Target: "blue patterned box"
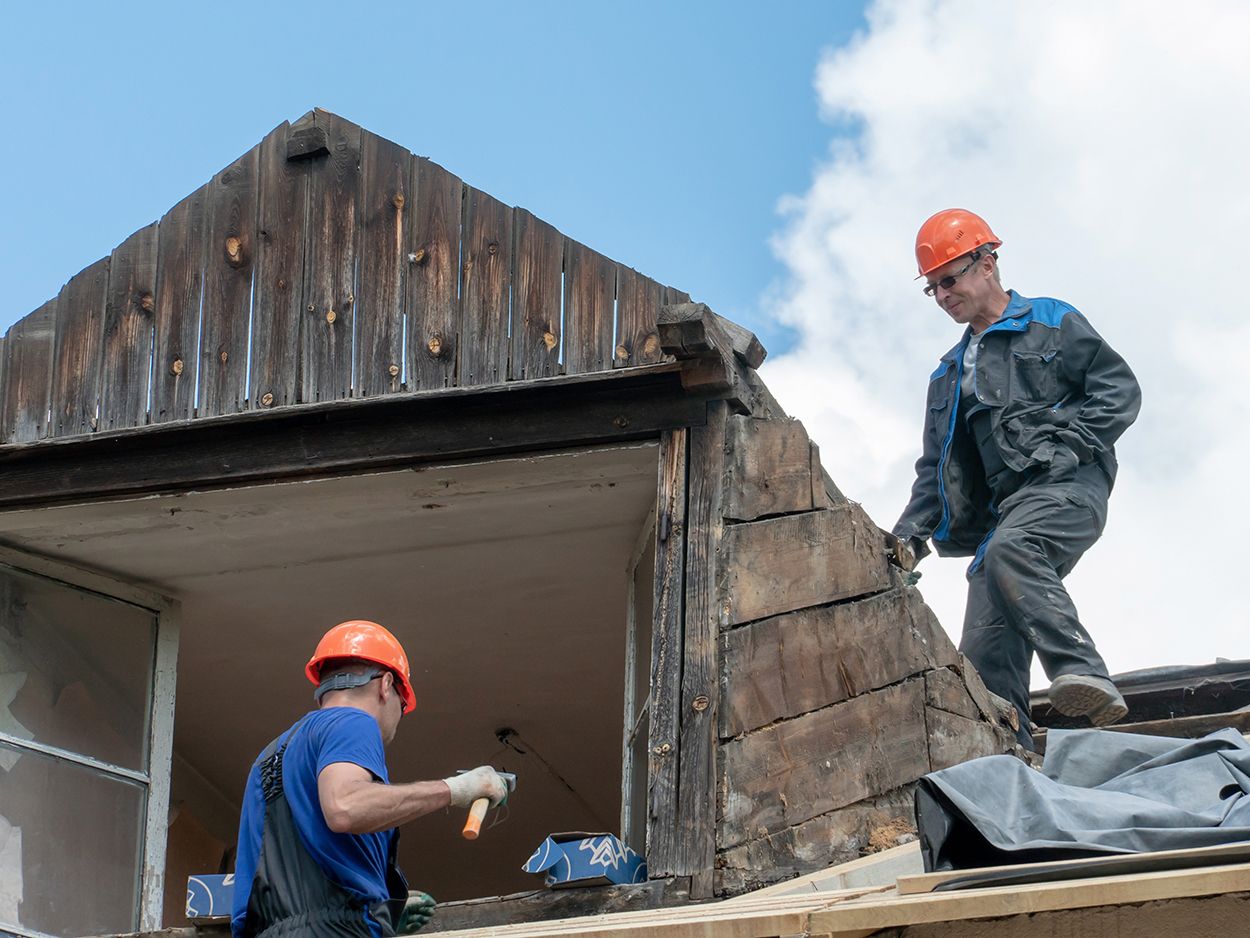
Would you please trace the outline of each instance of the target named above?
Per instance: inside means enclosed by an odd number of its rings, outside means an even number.
[[[524,865],[522,870],[532,873],[546,873],[545,884],[549,887],[572,885],[623,884],[647,882],[647,869],[645,860],[613,835],[608,833],[565,832],[549,835]]]
[[[198,874],[189,877],[187,883],[186,916],[189,919],[230,917],[234,883],[234,873],[228,874]]]

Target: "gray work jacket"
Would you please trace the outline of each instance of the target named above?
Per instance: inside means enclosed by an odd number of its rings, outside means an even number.
[[[1140,407],[1140,388],[1129,366],[1097,333],[1082,314],[1068,304],[1049,298],[1025,298],[1010,290],[1010,301],[1000,319],[981,334],[974,373],[976,399],[990,409],[993,441],[1007,467],[1018,472],[1058,479],[1074,473],[1080,464],[1098,463],[1113,483],[1117,466],[1113,444],[1135,419]],[[971,335],[970,328],[930,377],[922,449],[909,502],[892,533],[913,543],[931,538],[938,553],[944,556],[970,556],[995,525],[993,502],[974,440],[958,419],[964,353]]]

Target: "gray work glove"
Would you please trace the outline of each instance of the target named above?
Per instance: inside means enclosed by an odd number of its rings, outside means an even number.
[[[471,771],[444,779],[451,792],[451,805],[456,806],[467,806],[479,798],[487,798],[492,809],[507,801],[508,786],[496,770],[489,766],[479,766]]]
[[[415,933],[430,921],[436,908],[436,903],[433,897],[423,892],[413,892],[410,895],[399,917],[395,933],[402,935]]]

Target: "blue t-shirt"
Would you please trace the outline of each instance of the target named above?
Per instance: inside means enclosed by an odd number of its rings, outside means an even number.
[[[283,760],[283,787],[292,815],[304,846],[330,880],[369,903],[388,899],[386,876],[388,851],[396,829],[370,834],[339,834],[328,829],[320,805],[317,784],[318,773],[330,764],[342,762],[360,765],[382,783],[388,783],[381,731],[373,716],[353,707],[331,707],[312,712],[279,738],[284,742],[290,737]],[[238,937],[241,933],[260,850],[265,810],[258,765],[254,763],[247,780],[240,819],[232,913],[232,932]],[[378,925],[369,917],[370,932],[380,936]]]

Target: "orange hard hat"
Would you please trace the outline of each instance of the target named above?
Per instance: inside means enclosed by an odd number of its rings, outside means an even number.
[[[338,624],[325,633],[305,669],[309,680],[315,685],[320,685],[321,666],[329,659],[352,658],[376,663],[392,671],[403,705],[403,712],[408,713],[415,709],[415,695],[412,689],[409,662],[402,646],[392,633],[378,623],[366,620],[350,620]]]
[[[1003,243],[980,216],[963,209],[947,209],[934,214],[922,224],[917,235],[915,249],[919,272],[918,278],[928,274],[954,259],[967,254],[984,245],[992,251],[997,249]]]

